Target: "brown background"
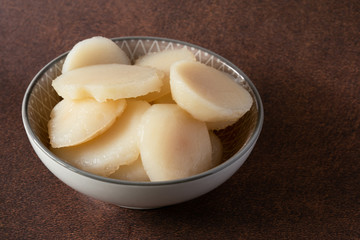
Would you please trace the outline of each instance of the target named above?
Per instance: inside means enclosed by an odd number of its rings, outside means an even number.
[[[311,0],[301,1],[247,0],[195,1],[52,1],[0,0],[0,105],[1,109],[0,176],[0,239],[262,239],[360,239],[360,164],[359,160],[360,102],[360,4],[359,0],[339,1]],[[143,211],[124,209],[89,198],[74,191],[55,178],[38,159],[27,140],[21,119],[21,103],[26,88],[37,72],[52,59],[71,48],[76,42],[96,35],[108,37],[135,36],[156,36],[177,39],[205,47],[227,58],[244,71],[256,85],[262,97],[265,113],[263,131],[253,152],[241,169],[223,185],[203,197],[178,205],[160,209]]]

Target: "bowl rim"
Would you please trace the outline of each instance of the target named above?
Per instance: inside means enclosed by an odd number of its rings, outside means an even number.
[[[34,77],[31,81],[25,92],[22,103],[22,119],[25,130],[30,139],[46,156],[56,163],[64,167],[73,172],[95,180],[114,184],[134,186],[160,186],[178,184],[194,181],[214,174],[232,165],[249,151],[251,151],[257,140],[261,132],[264,119],[264,113],[263,106],[260,95],[258,91],[253,83],[246,74],[231,62],[225,58],[212,51],[192,43],[169,38],[148,36],[128,36],[124,37],[109,38],[116,43],[116,41],[147,40],[169,42],[182,45],[200,50],[214,56],[222,61],[234,71],[239,73],[245,80],[253,92],[258,110],[258,117],[254,132],[246,142],[242,148],[231,157],[219,165],[206,171],[189,177],[179,179],[163,181],[145,182],[139,182],[115,179],[101,176],[90,173],[77,168],[71,165],[54,154],[47,148],[35,134],[33,130],[31,129],[28,117],[28,105],[30,94],[38,81],[41,79],[39,77],[50,68],[57,61],[67,55],[69,51],[63,53],[58,56],[45,65]]]

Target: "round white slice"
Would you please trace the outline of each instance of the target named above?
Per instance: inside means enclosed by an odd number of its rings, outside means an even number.
[[[78,145],[91,139],[97,136],[106,130],[115,122],[116,118],[124,111],[126,104],[126,100],[122,99],[114,101],[110,100],[103,103],[98,102],[92,99],[74,100],[63,99],[53,108],[50,114],[50,119],[48,123],[48,130],[51,146],[55,148]]]
[[[125,98],[130,98],[140,96],[155,91],[159,91],[163,83],[162,82],[163,73],[158,70],[151,68],[131,65],[115,64],[104,64],[102,65],[94,65],[76,69],[63,74],[53,80],[52,85],[58,94],[64,98],[74,99],[93,98],[101,102],[111,99],[115,100]]]
[[[124,51],[115,43],[111,40],[107,38],[99,36],[96,36],[79,42],[71,49],[66,58],[63,65],[62,69],[62,73],[65,73],[71,70],[82,67],[91,65],[104,64],[114,63],[125,64],[130,64],[130,60]]]
[[[139,156],[138,139],[138,134],[141,118],[145,111],[150,108],[150,104],[144,101],[128,101],[126,109],[123,113],[108,130],[99,136],[89,141],[77,146],[53,149],[52,150],[56,155],[78,168],[98,175],[108,176],[116,171],[119,167],[121,165],[131,164],[137,160]]]
[[[121,165],[118,170],[117,170],[108,177],[112,178],[130,181],[137,181],[146,182],[150,181],[148,176],[144,169],[141,159],[140,155],[139,158],[134,162],[128,165]]]
[[[161,181],[170,180],[188,177],[206,171],[212,167],[212,151],[210,139],[206,124],[191,117],[190,115],[175,104],[154,104],[143,116],[141,123],[139,147],[144,168],[148,175],[151,181]]]
[[[171,74],[170,73],[170,68],[172,64],[178,61],[184,60],[189,61],[196,61],[195,55],[189,50],[186,48],[183,48],[179,49],[173,49],[165,50],[158,52],[151,52],[144,55],[139,58],[135,61],[135,65],[152,67],[158,69],[162,71],[167,75]]]
[[[170,85],[173,98],[178,105],[190,113],[195,118],[206,122],[229,121],[235,121],[245,114],[251,107],[253,100],[248,91],[238,84],[233,81],[228,75],[218,70],[204,64],[197,62],[180,61],[173,64],[170,73]]]
[[[148,102],[152,102],[164,96],[165,95],[170,94],[170,85],[169,81],[170,81],[168,76],[164,75],[165,76],[161,78],[162,82],[162,85],[160,91],[154,91],[142,96],[137,97],[136,100],[143,100]]]
[[[178,61],[184,60],[189,61],[196,61],[195,55],[191,51],[186,48],[182,48],[178,49],[165,50],[158,52],[151,52],[146,54],[135,61],[135,65],[142,66],[152,67],[161,71],[166,75],[163,79],[163,85],[160,92],[153,92],[139,98],[149,102],[153,101],[171,92],[169,79],[170,73],[170,68],[172,64]]]
[[[216,134],[211,131],[209,132],[212,148],[212,167],[215,167],[222,163],[223,149],[223,147],[220,139]]]

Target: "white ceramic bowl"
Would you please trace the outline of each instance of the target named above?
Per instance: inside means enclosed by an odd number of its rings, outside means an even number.
[[[141,209],[156,208],[179,203],[198,197],[214,189],[231,177],[240,167],[250,154],[260,134],[263,122],[263,106],[258,91],[250,80],[241,70],[224,58],[204,48],[188,43],[176,40],[152,37],[122,37],[113,39],[129,56],[133,60],[148,52],[154,52],[169,49],[186,47],[193,52],[199,61],[225,72],[233,76],[234,81],[248,89],[254,99],[254,103],[250,111],[245,115],[234,125],[217,133],[224,145],[224,161],[221,165],[200,174],[190,177],[178,180],[158,182],[132,182],[113,179],[99,176],[77,169],[55,155],[49,149],[49,143],[47,127],[50,112],[54,105],[61,99],[51,86],[51,81],[61,74],[61,68],[67,53],[61,55],[50,62],[35,76],[28,87],[23,100],[22,109],[22,117],[24,126],[31,145],[42,162],[53,174],[66,184],[76,190],[93,198],[124,207]]]

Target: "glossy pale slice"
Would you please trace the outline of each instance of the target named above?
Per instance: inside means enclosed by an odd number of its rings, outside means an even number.
[[[214,133],[211,130],[209,133],[212,147],[212,167],[215,167],[221,163],[222,163],[223,149],[222,143],[218,136]]]
[[[253,101],[251,96],[248,91],[238,84],[233,81],[228,75],[218,70],[204,64],[197,62],[191,62],[181,61],[172,65],[170,75],[170,80],[172,95],[177,104],[191,114],[195,118],[206,122],[229,121],[235,121],[245,114],[250,108]]]
[[[107,176],[113,173],[122,165],[130,164],[138,159],[139,155],[138,140],[138,130],[141,118],[143,114],[150,106],[150,104],[144,101],[128,101],[127,106],[124,112],[106,132],[95,138],[78,146],[54,149],[53,150],[54,153],[66,161],[78,168],[98,175]]]
[[[169,81],[170,81],[168,76],[165,75],[162,79],[161,77],[162,82],[162,86],[160,90],[159,91],[155,91],[148,93],[148,94],[137,97],[136,100],[143,100],[149,102],[151,102],[156,100],[170,93],[170,86]]]
[[[141,124],[139,147],[144,168],[148,175],[151,181],[163,181],[188,177],[206,171],[212,167],[212,163],[211,159],[212,151],[209,134],[205,123],[192,118],[190,115],[175,104],[154,104],[143,116]]]
[[[122,99],[114,101],[111,100],[103,103],[98,102],[92,99],[74,100],[63,99],[51,110],[50,119],[48,123],[48,129],[51,146],[55,148],[77,145],[90,140],[108,129],[114,122],[116,118],[124,111],[126,104],[126,100]]]
[[[163,83],[161,79],[163,75],[161,72],[153,68],[119,64],[104,64],[102,65],[94,65],[76,69],[63,74],[53,80],[52,85],[58,94],[64,98],[74,99],[93,98],[101,102],[111,99],[115,100],[125,98],[135,97],[155,91],[159,91]]]
[[[75,44],[68,54],[64,62],[62,69],[62,73],[65,73],[71,70],[82,67],[91,65],[104,64],[114,63],[125,64],[130,64],[130,60],[124,51],[120,48],[111,40],[107,38],[98,36],[86,39]]]
[[[140,155],[139,158],[134,162],[128,165],[121,165],[118,170],[117,170],[108,177],[112,178],[130,181],[137,181],[146,182],[150,181],[144,169],[141,159]]]
[[[169,76],[170,72],[170,68],[172,64],[178,61],[183,60],[192,61],[196,61],[195,55],[189,50],[186,48],[182,48],[180,49],[173,49],[165,50],[158,52],[151,52],[144,55],[135,61],[135,64],[141,66],[147,66],[156,68],[162,71]]]
[[[163,79],[163,85],[160,92],[156,92],[150,93],[144,96],[142,96],[139,98],[150,102],[155,100],[169,93],[170,93],[170,84],[169,82],[170,68],[172,64],[178,61],[184,60],[191,61],[196,61],[195,55],[191,51],[186,48],[182,48],[180,49],[166,50],[158,52],[151,52],[143,56],[136,60],[135,65],[142,66],[152,67],[160,70],[165,73],[165,77]]]

